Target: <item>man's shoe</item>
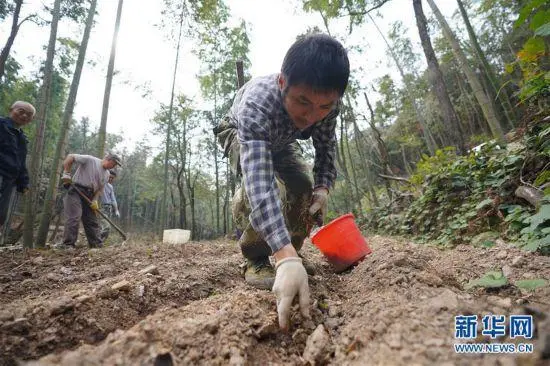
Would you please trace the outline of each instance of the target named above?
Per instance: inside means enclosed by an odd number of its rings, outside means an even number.
[[[259,289],[271,290],[273,286],[275,278],[275,271],[273,267],[270,263],[268,258],[263,259],[255,260],[254,261],[247,259],[245,275],[245,279],[246,283]]]
[[[61,243],[57,243],[59,244],[54,244],[52,247],[53,250],[62,251],[73,251],[75,250],[75,246],[73,245],[68,245]]]

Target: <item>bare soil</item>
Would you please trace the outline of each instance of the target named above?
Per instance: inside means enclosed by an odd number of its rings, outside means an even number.
[[[342,365],[550,365],[550,286],[523,291],[511,285],[498,289],[463,290],[466,282],[494,269],[502,269],[512,283],[519,279],[540,278],[550,279],[550,258],[524,252],[503,242],[493,248],[479,248],[463,245],[448,251],[399,239],[375,236],[368,239],[373,252],[353,270],[336,275],[319,252],[309,243],[303,253],[316,271],[310,278],[312,320],[302,319],[298,311],[294,312],[290,332],[278,332],[274,297],[270,292],[255,290],[244,283],[239,266],[243,260],[235,241],[194,242],[183,245],[163,245],[157,242],[129,241],[122,245],[93,250],[82,248],[69,252],[46,250],[3,250],[0,254],[0,365],[182,365],[187,364],[278,365],[331,364]],[[534,353],[525,355],[462,355],[454,353],[454,316],[461,314],[532,314],[535,320]],[[501,338],[493,342],[505,343],[515,341]],[[479,336],[478,342],[489,342],[488,337]]]

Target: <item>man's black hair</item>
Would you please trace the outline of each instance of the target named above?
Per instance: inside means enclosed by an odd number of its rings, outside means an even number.
[[[281,72],[286,81],[287,87],[303,84],[309,86],[318,91],[331,91],[335,90],[342,96],[347,86],[349,77],[350,69],[347,53],[342,44],[333,38],[325,34],[318,33],[305,36],[297,40],[290,48],[284,58]]]

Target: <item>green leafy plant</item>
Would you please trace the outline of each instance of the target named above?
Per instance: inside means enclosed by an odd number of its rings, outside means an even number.
[[[514,287],[515,286],[522,289],[531,290],[538,288],[547,286],[548,285],[548,281],[544,279],[529,279],[525,280],[519,280],[514,283]]]
[[[489,271],[483,276],[481,278],[469,281],[465,286],[465,290],[471,289],[475,287],[492,288],[499,288],[508,285],[508,280],[500,270],[496,271]]]
[[[547,193],[537,209],[515,195],[516,189],[526,181],[537,190],[548,182],[548,170],[550,163],[550,122],[540,122],[531,126],[526,132],[522,143],[512,149],[506,150],[500,148],[495,144],[488,143],[481,151],[464,156],[456,156],[452,149],[440,150],[432,157],[425,157],[418,163],[417,168],[411,179],[419,193],[412,203],[398,210],[392,204],[370,212],[366,224],[367,229],[397,235],[411,235],[422,241],[429,241],[442,246],[450,246],[460,243],[467,243],[487,247],[493,246],[499,236],[529,251],[538,251],[546,254],[550,253],[550,192]],[[412,190],[408,186],[404,191],[408,192]],[[485,237],[490,232],[492,237]]]
[[[524,44],[522,49],[518,52],[516,61],[507,65],[506,69],[509,73],[513,72],[516,66],[519,67],[523,75],[523,79],[521,84],[520,97],[522,101],[532,100],[536,100],[550,93],[550,71],[545,70],[542,66],[544,58],[547,58],[548,52],[544,38],[550,36],[550,12],[546,0],[532,0],[526,2],[520,12],[519,16],[514,25],[516,28],[527,25],[534,34]]]

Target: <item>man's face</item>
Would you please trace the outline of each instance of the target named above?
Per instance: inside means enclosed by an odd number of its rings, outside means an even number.
[[[104,159],[102,164],[104,169],[109,170],[114,168],[117,164],[115,160],[105,159]]]
[[[26,125],[31,122],[34,116],[34,110],[28,106],[23,104],[16,104],[11,110],[10,108],[9,116],[14,122],[18,127],[22,127]]]
[[[337,91],[319,92],[304,84],[295,85],[287,88],[284,78],[281,74],[279,77],[279,86],[282,92],[286,90],[286,94],[283,92],[284,97],[283,102],[285,109],[293,121],[296,127],[302,130],[306,129],[324,118],[335,108],[340,97]]]

